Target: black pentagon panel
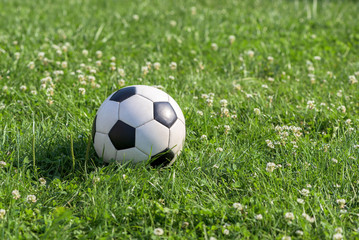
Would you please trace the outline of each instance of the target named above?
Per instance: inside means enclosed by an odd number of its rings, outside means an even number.
[[[163,151],[157,154],[151,158],[151,161],[150,166],[155,167],[163,167],[167,165],[172,161],[175,156],[174,152],[170,149],[169,150],[168,148]]]
[[[170,104],[171,103],[165,102],[155,102],[154,105],[154,116],[155,120],[156,120],[165,126],[169,128],[174,124],[177,119],[177,116],[174,110]]]
[[[94,144],[94,140],[96,131],[96,123],[97,115],[96,115],[93,122],[92,129],[92,140]]]
[[[111,129],[109,133],[109,137],[112,143],[117,150],[120,150],[135,147],[135,128],[134,128],[119,120],[116,123]]]
[[[110,99],[112,101],[121,102],[132,96],[136,94],[136,87],[126,87],[119,90],[115,93],[114,93]]]

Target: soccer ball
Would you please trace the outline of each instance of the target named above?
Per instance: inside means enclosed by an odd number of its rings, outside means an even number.
[[[156,88],[143,85],[136,85],[123,88],[111,94],[103,103],[98,110],[93,123],[92,135],[94,147],[97,154],[100,157],[106,162],[110,162],[114,160],[121,163],[131,162],[136,163],[146,161],[150,159],[151,166],[158,166],[171,165],[182,150],[186,133],[184,116],[179,106],[173,98],[166,93]]]

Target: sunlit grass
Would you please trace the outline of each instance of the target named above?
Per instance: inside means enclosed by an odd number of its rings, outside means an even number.
[[[359,144],[358,123],[359,109],[359,26],[357,20],[359,5],[354,1],[200,1],[70,1],[4,1],[0,2],[0,156],[0,239],[160,239],[296,239],[353,239],[359,237],[358,172]],[[187,136],[184,151],[170,169],[153,169],[143,165],[132,167],[102,163],[91,146],[91,124],[98,108],[108,95],[120,88],[133,84],[145,84],[159,87],[172,96],[180,105],[186,118]]]

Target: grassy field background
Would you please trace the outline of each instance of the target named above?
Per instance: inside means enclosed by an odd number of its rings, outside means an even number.
[[[68,0],[40,1],[0,0],[0,239],[265,239],[359,239],[359,173],[358,169],[359,147],[359,84],[359,4],[355,1],[267,1],[263,0],[223,1],[122,1]],[[124,86],[135,84],[157,85],[171,95],[181,106],[186,119],[187,135],[184,151],[170,169],[151,169],[143,165],[133,168],[111,164],[106,166],[96,156],[90,141],[91,124],[98,108],[109,94]]]

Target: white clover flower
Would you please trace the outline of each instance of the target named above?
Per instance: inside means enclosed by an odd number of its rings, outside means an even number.
[[[155,70],[159,70],[161,65],[159,62],[155,62],[153,65],[153,66]]]
[[[268,85],[264,84],[260,87],[267,89],[268,89]]]
[[[217,238],[216,238],[212,236],[212,237],[209,238],[209,240],[217,240]]]
[[[28,202],[32,202],[33,203],[37,202],[37,199],[35,195],[28,195],[26,199],[27,199]]]
[[[53,72],[56,76],[61,75],[65,74],[63,73],[65,72],[61,70],[57,70]]]
[[[220,99],[220,104],[222,107],[226,107],[228,105],[228,101],[226,99],[222,99],[221,101]]]
[[[64,60],[61,64],[62,69],[63,68],[67,68],[68,66],[67,62],[65,61]]]
[[[230,44],[233,44],[236,39],[237,38],[233,35],[231,35],[230,34],[229,39]]]
[[[194,6],[190,8],[192,16],[193,15],[195,15],[197,10],[196,7],[195,8]]]
[[[149,71],[149,68],[147,66],[143,66],[142,65],[141,70],[143,74],[143,75],[147,75]]]
[[[93,184],[95,184],[99,182],[100,182],[101,178],[100,180],[100,177],[97,176],[93,177],[93,181],[92,179]]]
[[[79,92],[81,95],[85,95],[86,91],[86,89],[84,88],[79,88],[79,90],[78,88]]]
[[[297,230],[295,233],[299,236],[303,236],[304,234],[304,232],[300,230]]]
[[[171,20],[170,23],[171,26],[174,27],[177,25],[177,22],[173,20]]]
[[[337,199],[336,201],[340,208],[344,208],[346,203],[346,200],[344,199]]]
[[[38,58],[39,60],[43,60],[43,59],[45,55],[45,53],[43,52],[39,52],[38,54]]]
[[[87,79],[91,82],[93,82],[97,79],[93,76],[91,75],[87,77],[89,78]]]
[[[8,164],[6,162],[2,161],[0,161],[0,168],[2,168],[6,166]]]
[[[307,101],[307,108],[312,109],[316,108],[315,107],[315,101],[311,100],[309,101]]]
[[[20,88],[21,91],[26,91],[27,89],[28,88],[24,85],[20,86]]]
[[[344,239],[343,235],[340,233],[335,233],[333,236],[333,240],[340,240]]]
[[[102,62],[99,60],[94,63],[99,67],[102,65]]]
[[[20,53],[19,52],[15,52],[14,55],[16,60],[20,59]]]
[[[208,99],[210,97],[206,94],[201,94],[201,98],[206,99]]]
[[[319,61],[321,60],[321,57],[319,56],[314,56],[314,60]]]
[[[343,113],[347,112],[346,111],[346,107],[344,106],[339,106],[337,109],[337,110],[342,112]]]
[[[262,214],[257,214],[259,215],[255,215],[254,218],[257,220],[262,220],[263,218]]]
[[[240,210],[240,211],[244,209],[244,206],[240,203],[234,203],[233,206],[235,209]]]
[[[225,134],[229,134],[228,133],[231,129],[232,128],[228,125],[224,125],[225,130]]]
[[[254,108],[254,112],[256,115],[260,115],[261,113],[260,109],[258,108]]]
[[[171,62],[170,65],[170,69],[172,70],[176,70],[177,68],[177,63],[175,62]]]
[[[310,192],[308,189],[303,188],[303,189],[299,191],[300,194],[304,196],[308,196]]]
[[[133,20],[138,21],[139,20],[139,16],[136,14],[135,14],[132,16]]]
[[[315,219],[314,217],[310,217],[308,214],[304,213],[302,215],[308,222],[312,223],[316,220]]]
[[[148,61],[147,60],[146,65],[148,68],[149,69],[151,69],[152,65],[152,63]]]
[[[35,63],[31,61],[31,63],[30,61],[28,65],[29,69],[31,69],[31,70],[35,68]]]
[[[217,150],[215,151],[219,152],[223,152],[223,148],[219,147],[215,149]]]
[[[118,82],[119,87],[120,86],[124,86],[125,84],[125,80],[124,79],[120,79]]]
[[[211,46],[212,50],[217,51],[218,49],[218,45],[216,43],[212,43]]]
[[[154,230],[154,234],[158,236],[160,236],[164,234],[164,230],[161,228],[155,228]]]
[[[335,163],[338,163],[338,160],[334,158],[332,158],[331,161]]]
[[[295,218],[294,214],[291,212],[287,212],[287,214],[286,212],[284,216],[287,221],[293,221]]]
[[[272,162],[268,162],[270,163],[267,163],[266,167],[266,171],[271,173],[272,172],[275,170],[276,166],[276,164]]]
[[[284,236],[283,235],[282,240],[291,240],[291,237],[289,236]]]
[[[222,107],[221,110],[221,116],[229,117],[229,109]],[[207,101],[210,100],[209,98]]]
[[[207,136],[205,135],[203,135],[199,138],[202,140],[207,140]]]
[[[198,115],[203,116],[203,112],[199,110],[197,112]]]
[[[274,149],[275,147],[272,141],[271,140],[267,140],[264,142],[266,142],[268,147]]]
[[[68,47],[69,46],[66,45],[62,46],[62,50],[63,52],[67,52],[68,51]]]
[[[84,56],[88,56],[88,52],[89,54],[88,50],[84,49],[83,51],[82,49],[82,53]]]
[[[4,209],[0,209],[0,219],[4,219],[4,218],[6,214],[6,210]]]
[[[224,235],[229,235],[229,233],[230,233],[228,229],[224,229],[223,232]]]
[[[21,196],[18,190],[16,190],[16,189],[12,191],[13,199],[17,200],[17,198],[18,200]]]
[[[344,122],[349,125],[352,123],[352,120],[350,119],[348,119]]]
[[[270,82],[274,82],[274,78],[270,77],[269,76],[267,80]]]
[[[250,50],[249,49],[246,53],[251,59],[254,55],[254,51]]]
[[[100,50],[96,51],[96,56],[97,58],[101,58],[103,55],[102,51],[98,51]]]
[[[43,178],[39,178],[39,181],[42,186],[46,185],[46,180]]]
[[[358,83],[358,81],[355,76],[356,75],[352,75],[350,76],[349,77],[349,82],[350,84],[354,84]]]
[[[271,56],[268,56],[267,59],[269,62],[273,62],[274,60],[275,59]]]

